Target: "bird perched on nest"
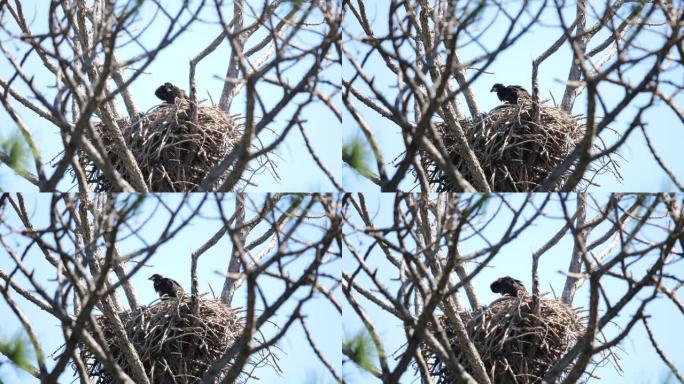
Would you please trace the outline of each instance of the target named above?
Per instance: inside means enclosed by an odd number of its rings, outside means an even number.
[[[162,300],[167,299],[170,297],[182,297],[184,293],[183,289],[179,283],[172,279],[164,277],[158,274],[154,274],[148,279],[153,281],[153,286],[155,290],[159,295]]]
[[[498,97],[500,101],[507,102],[511,104],[517,104],[519,99],[529,99],[530,95],[523,87],[516,85],[505,86],[499,83],[495,83],[489,92],[496,92]]]
[[[524,296],[527,292],[522,282],[509,276],[505,276],[498,279],[493,282],[490,286],[491,291],[495,293],[499,293],[503,295],[507,294],[512,297],[517,297]]]
[[[186,98],[185,92],[179,88],[168,82],[167,82],[162,85],[156,89],[155,94],[156,97],[170,104],[174,104],[176,99],[177,98],[182,99]]]

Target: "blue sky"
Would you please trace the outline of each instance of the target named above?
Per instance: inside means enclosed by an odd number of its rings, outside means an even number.
[[[142,304],[147,305],[157,298],[148,277],[155,272],[176,279],[186,290],[190,289],[190,253],[200,246],[220,228],[215,204],[209,203],[202,208],[201,216],[196,218],[173,239],[159,248],[146,266],[133,276],[132,280]],[[263,383],[333,383],[334,381],[312,351],[300,326],[295,324],[277,345],[278,363],[283,371],[282,375],[267,367],[257,369],[255,373]],[[341,368],[341,353],[340,348],[342,337],[339,312],[326,299],[316,296],[303,306],[303,314],[317,346],[339,372]],[[226,236],[220,242],[200,258],[198,272],[201,292],[220,295],[223,279],[219,274],[226,271],[232,243]],[[143,225],[143,220],[154,210],[153,198],[145,203],[139,216],[131,221],[132,225],[142,225],[141,238],[120,236],[119,245],[123,253],[130,252],[143,246],[143,241],[151,242],[158,237],[161,229],[159,223],[167,223],[169,216],[164,210],[158,209],[153,220]],[[62,343],[62,336],[59,330],[59,323],[21,298],[14,297],[31,320],[46,353],[50,354],[58,349]],[[55,277],[55,272],[34,248],[27,255],[27,264],[35,270],[37,278],[49,287]],[[29,211],[33,213],[35,223],[46,223],[50,196],[46,194],[25,196]],[[3,325],[0,337],[10,337],[20,330],[19,324],[3,299],[0,303],[0,321]],[[0,369],[0,377],[7,383],[31,383],[38,382],[29,375],[17,371],[9,365],[3,365]],[[283,323],[296,304],[296,300],[289,300],[273,319],[273,323],[262,328],[265,335],[273,335]],[[268,301],[273,301],[283,289],[283,284],[263,275],[259,281]],[[297,232],[297,237],[304,240],[320,239],[320,230],[315,226],[322,221],[313,220],[303,224]],[[307,252],[284,267],[291,278],[296,278],[311,259],[311,253]],[[236,294],[232,307],[245,307],[246,292],[243,286]],[[333,276],[339,276],[340,262],[334,261],[322,269]],[[4,250],[0,254],[0,268],[6,271],[13,266]],[[2,233],[6,241],[15,246],[25,243],[25,239]],[[172,206],[183,197],[179,194],[164,194],[164,201]],[[71,382],[71,371],[61,376],[60,382]],[[197,204],[202,195],[194,194],[189,197],[192,204]],[[256,194],[251,197],[257,204],[261,204],[264,196]],[[227,197],[226,210],[232,210],[232,197]],[[331,287],[331,280],[321,279],[320,284]],[[292,298],[301,298],[307,292],[300,290]],[[19,225],[13,215],[8,219],[14,225]],[[187,217],[188,210],[184,209],[178,217]],[[17,282],[27,287],[23,278],[17,278]],[[341,292],[335,292],[337,300],[341,301]],[[253,239],[264,229],[262,224]],[[125,297],[120,290],[121,298],[125,301]],[[300,248],[298,244],[288,248]]]
[[[500,104],[495,93],[489,93],[493,83],[516,84],[531,90],[532,60],[541,53],[561,35],[558,29],[558,18],[550,2],[550,7],[528,33],[500,55],[472,85],[482,111],[488,111]],[[608,174],[599,176],[595,181],[601,186],[589,188],[591,192],[637,191],[652,192],[676,190],[649,152],[641,133],[637,129],[618,153],[625,159],[619,160],[624,181],[620,182]],[[642,119],[658,153],[680,179],[684,179],[684,164],[679,143],[684,142],[684,128],[681,121],[661,102],[644,114]],[[374,133],[383,153],[387,170],[392,175],[395,171],[392,161],[404,151],[404,144],[399,128],[350,97]],[[539,74],[540,94],[541,99],[554,99],[560,104],[565,86],[562,81],[567,78],[571,53],[569,46],[565,44],[561,49],[541,65]],[[374,81],[374,86],[383,91],[384,97],[393,102],[397,92],[397,81],[378,54],[374,52],[363,65],[366,72]],[[502,15],[493,23],[491,10],[486,12],[478,28],[489,27],[478,42],[492,51],[510,25]],[[387,32],[387,11],[386,2],[372,2],[367,4],[366,10],[377,37],[385,36]],[[378,191],[378,187],[345,165],[342,170],[345,191],[371,192]],[[609,127],[622,133],[635,114],[636,106],[644,105],[649,95],[640,95]],[[615,105],[624,93],[615,87],[604,84],[599,87],[599,93],[609,106]],[[347,112],[343,117],[345,142],[363,134]],[[625,73],[625,77],[634,83],[638,82],[652,60],[644,60]],[[460,48],[461,60],[465,61],[484,53],[477,44],[470,44]],[[354,41],[344,41],[347,50],[365,58],[368,47]],[[679,85],[684,77],[684,67],[674,66],[675,70],[664,76]],[[648,47],[660,46],[660,39],[655,40],[653,32],[637,40],[641,46]],[[572,114],[586,114],[586,93],[579,95]],[[348,80],[357,73],[349,61],[343,61],[342,77]],[[346,23],[347,28],[357,37],[361,34],[356,20],[349,13]],[[409,190],[416,185],[409,174],[400,185],[400,190]],[[619,136],[607,131],[601,137],[609,143],[614,142]],[[565,7],[566,19],[574,14],[574,5]],[[353,84],[370,96],[361,80]],[[684,95],[680,94],[675,99],[678,105],[684,105]],[[507,2],[511,9],[518,9],[520,2]],[[531,1],[529,13],[541,3]],[[370,168],[377,173],[374,160]],[[604,2],[590,2],[594,7]],[[602,40],[600,36],[590,48]]]
[[[217,35],[220,29],[214,22],[217,18],[213,6],[206,6],[203,16],[206,22],[195,23],[170,46],[161,52],[159,56],[131,86],[131,92],[140,110],[144,112],[160,103],[153,93],[157,86],[168,81],[188,90],[189,61],[208,45]],[[258,186],[249,187],[247,191],[280,191],[297,192],[333,190],[333,186],[318,167],[306,150],[305,144],[298,130],[295,126],[276,151],[274,159],[280,178],[279,182],[268,172],[259,174],[253,180]],[[315,101],[303,109],[299,117],[303,122],[312,145],[323,163],[334,175],[339,175],[341,164],[340,155],[341,141],[329,139],[341,136],[341,124],[333,114],[319,102]],[[200,63],[197,70],[198,98],[218,103],[230,53],[229,45],[225,44]],[[17,103],[12,103],[33,134],[45,162],[58,155],[61,147],[61,140],[56,128]],[[54,79],[46,76],[46,70],[33,54],[24,67],[27,73],[35,75],[35,82],[42,85],[48,100],[54,96]],[[259,138],[266,144],[272,142],[293,113],[295,105],[303,101],[305,96],[299,95],[275,120]],[[14,174],[3,164],[0,168],[0,189],[11,191],[35,191],[35,187]],[[46,1],[30,0],[21,2],[28,19],[34,20],[33,27],[40,29],[47,14]],[[155,46],[167,28],[166,22],[160,15],[142,38],[150,46]],[[291,84],[295,84],[314,61],[308,58],[296,63],[282,74]],[[281,92],[272,86],[262,84],[257,87],[257,92],[267,106],[272,107],[280,98]],[[0,107],[0,138],[6,138],[18,131],[4,109]],[[119,61],[142,53],[136,44],[127,44],[118,51]],[[232,105],[231,114],[245,115],[244,96],[243,91]],[[340,65],[328,69],[321,77],[334,83],[340,79]],[[0,76],[6,80],[15,72],[4,58],[0,58]],[[304,33],[294,42],[302,47],[318,42],[310,33]],[[142,11],[146,21],[150,18],[152,6],[143,6]],[[319,89],[325,94],[332,94],[332,86],[322,84]],[[232,15],[232,2],[226,2],[224,14]],[[58,186],[65,191],[71,184],[68,177]],[[257,34],[247,47],[261,40],[264,34]],[[176,6],[167,4],[167,11],[172,12]],[[137,23],[138,28],[146,27],[145,23]],[[256,2],[251,5],[258,8],[262,2]],[[46,166],[46,172],[51,173],[53,168]],[[3,43],[13,48],[12,41]],[[20,92],[25,87],[14,85]],[[14,23],[8,22],[9,27],[14,29]]]
[[[564,221],[559,202],[551,202],[544,211],[544,216],[536,221],[512,242],[504,246],[496,257],[473,281],[484,306],[500,296],[490,291],[489,284],[498,277],[509,275],[521,280],[529,290],[531,286],[531,255],[563,226]],[[624,374],[620,375],[609,365],[600,368],[594,373],[607,383],[656,383],[668,371],[650,344],[643,326],[637,325],[625,340],[620,343],[618,353]],[[660,298],[649,304],[645,313],[650,316],[649,323],[661,347],[680,370],[684,369],[684,352],[681,348],[681,341],[684,337],[684,319],[674,305],[668,300]],[[573,244],[571,237],[566,235],[557,245],[541,257],[539,268],[540,290],[553,297],[553,292],[562,293],[566,277],[560,272],[567,269]],[[356,298],[362,304],[367,315],[373,321],[384,344],[385,351],[393,356],[387,359],[391,367],[397,363],[393,357],[403,352],[405,337],[401,322],[357,294]],[[384,229],[393,225],[392,211],[394,194],[366,195],[369,212],[376,227]],[[398,290],[398,272],[395,267],[387,262],[379,248],[375,247],[368,256],[365,262],[377,271],[377,277],[393,295]],[[647,290],[637,295],[637,299],[625,308],[616,319],[616,324],[606,327],[607,336],[616,334],[628,321],[639,302],[638,298],[645,298]],[[363,326],[353,310],[346,301],[343,310],[344,337],[356,334]],[[505,209],[482,234],[494,242],[510,222],[510,213]],[[345,364],[344,377],[351,383],[373,383],[372,376],[359,372],[349,364]],[[626,289],[626,285],[611,279],[604,279],[602,284],[612,301]],[[476,236],[458,244],[461,251],[464,255],[487,246]],[[588,291],[585,285],[575,295],[573,308],[588,307]],[[367,236],[358,236],[351,240],[362,255],[373,241]],[[342,268],[348,274],[357,265],[345,251]],[[668,273],[676,276],[684,274],[684,259],[671,266]],[[635,278],[643,274],[645,264],[632,265],[632,272]],[[495,199],[489,203],[487,211],[482,220],[489,218],[498,204]],[[402,378],[402,383],[411,383],[416,377],[410,368]],[[523,194],[506,197],[516,208],[523,199]],[[662,232],[650,231],[646,237],[654,241],[662,238]],[[359,276],[358,280],[367,288],[372,287],[366,276]],[[606,195],[597,194],[593,197],[602,204],[606,201]],[[529,208],[523,212],[523,217],[530,217],[533,209]],[[541,202],[543,195],[538,193],[534,198],[537,205]],[[587,214],[587,219],[595,216],[591,209]],[[574,209],[575,203],[571,201],[569,209]],[[394,239],[394,234],[388,234],[387,238]],[[352,231],[347,228],[344,233],[348,234]]]

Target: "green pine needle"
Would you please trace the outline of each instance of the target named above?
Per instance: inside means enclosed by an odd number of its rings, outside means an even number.
[[[29,370],[31,367],[30,358],[31,360],[31,351],[28,345],[28,341],[22,337],[17,336],[9,340],[0,340],[0,353],[9,359],[14,364],[22,369]]]
[[[369,335],[365,331],[360,331],[357,335],[344,341],[343,344],[343,353],[347,356],[359,367],[367,371],[372,372],[378,370],[373,363],[375,355],[375,349]]]
[[[342,145],[342,155],[343,161],[346,163],[363,176],[369,176],[372,174],[367,164],[370,160],[370,153],[365,144],[360,138],[356,138]]]
[[[21,175],[25,174],[28,167],[28,151],[21,136],[17,134],[8,139],[0,141],[0,146],[7,156],[8,160],[6,165],[13,169],[16,172]]]

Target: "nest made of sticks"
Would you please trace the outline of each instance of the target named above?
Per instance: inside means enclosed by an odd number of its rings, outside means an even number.
[[[586,129],[580,117],[571,115],[559,108],[537,104],[539,113],[538,122],[533,117],[533,101],[524,99],[520,104],[503,104],[475,119],[463,119],[459,121],[471,149],[480,163],[487,181],[491,189],[498,192],[523,192],[536,190],[542,182],[572,151],[582,139]],[[458,153],[453,131],[445,122],[439,122],[435,127],[445,146],[455,167],[472,184],[474,179],[464,160]],[[436,163],[426,152],[421,152],[421,162],[427,173],[428,181],[435,186],[438,192],[449,191],[460,191],[461,189],[453,185]],[[584,189],[592,180],[596,173],[608,171],[619,177],[616,164],[610,157],[599,166],[590,166],[577,189]],[[574,169],[570,167],[561,177],[555,187],[562,186]]]
[[[145,114],[140,113],[135,119],[124,118],[116,121],[124,138],[126,145],[137,162],[148,189],[155,192],[188,192],[198,190],[199,185],[212,167],[222,160],[237,144],[243,132],[243,126],[235,116],[231,116],[216,106],[197,106],[197,123],[193,122],[191,116],[192,103],[186,99],[176,99],[174,104],[161,104]],[[110,130],[105,128],[103,122],[98,122],[94,127],[114,168],[129,182],[131,178],[121,158],[116,154],[114,141]],[[113,190],[109,180],[85,152],[81,150],[80,155],[85,165],[87,180],[95,186],[94,190],[98,192]],[[220,185],[224,178],[217,180],[216,185]]]
[[[466,327],[467,334],[479,353],[492,383],[503,384],[513,383],[522,384],[540,383],[543,376],[576,342],[583,334],[585,328],[583,319],[569,305],[557,300],[540,298],[538,316],[533,313],[531,295],[518,298],[506,296],[494,301],[491,305],[472,312],[464,312],[460,315]],[[437,384],[450,384],[458,381],[429,345],[424,343],[421,352]],[[448,337],[452,350],[459,362],[469,373],[473,372],[461,348],[453,325],[446,316],[440,316],[439,320]],[[565,372],[573,367],[569,365]]]
[[[199,382],[206,369],[229,348],[241,334],[244,324],[242,315],[219,300],[209,299],[200,299],[197,315],[193,315],[191,309],[191,298],[187,296],[181,299],[173,299],[163,300],[151,306],[120,314],[126,334],[141,360],[150,383],[194,383]],[[89,374],[96,384],[106,384],[118,382],[109,372],[105,366],[85,344],[80,344],[81,358],[85,364]],[[132,375],[132,370],[117,343],[112,323],[106,316],[98,316],[96,320],[116,361],[128,375]],[[259,359],[261,364],[274,356],[266,356]],[[224,368],[224,373],[231,367]]]

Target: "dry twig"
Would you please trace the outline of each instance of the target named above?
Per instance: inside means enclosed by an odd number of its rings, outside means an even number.
[[[128,337],[139,355],[150,383],[197,382],[207,367],[238,339],[243,331],[244,322],[240,313],[218,300],[208,299],[199,301],[199,310],[196,315],[192,314],[190,296],[180,300],[172,299],[161,301],[151,306],[120,314]],[[89,375],[99,384],[116,383],[115,378],[110,375],[106,368],[86,346],[81,344],[81,359],[86,363]],[[108,346],[115,360],[125,372],[130,373],[126,358],[120,353],[110,321],[104,316],[98,316],[95,321],[102,330]],[[276,356],[268,349],[263,349],[258,356],[253,356],[253,364],[270,365],[277,369]],[[190,360],[185,357],[190,347],[194,347],[194,357]],[[226,365],[223,370],[229,370],[232,365]],[[250,367],[246,366],[244,371],[248,371]]]
[[[539,188],[541,183],[563,160],[581,140],[584,134],[584,126],[580,117],[571,116],[561,108],[539,105],[539,122],[533,119],[531,106],[533,102],[527,101],[521,105],[503,104],[476,119],[464,119],[459,122],[462,127],[469,145],[475,153],[481,165],[491,189],[497,191],[510,191],[514,192],[533,191]],[[427,170],[429,179],[437,191],[461,191],[451,184],[443,171],[427,153],[422,152],[422,166]],[[453,134],[445,123],[438,123],[437,128],[455,166],[469,181],[473,181],[467,166],[456,147]],[[617,164],[613,158],[607,158],[606,162],[584,174],[584,183],[577,188],[583,189],[592,184],[591,180],[600,172],[612,172],[618,179]],[[565,177],[572,173],[572,168],[566,171]]]

